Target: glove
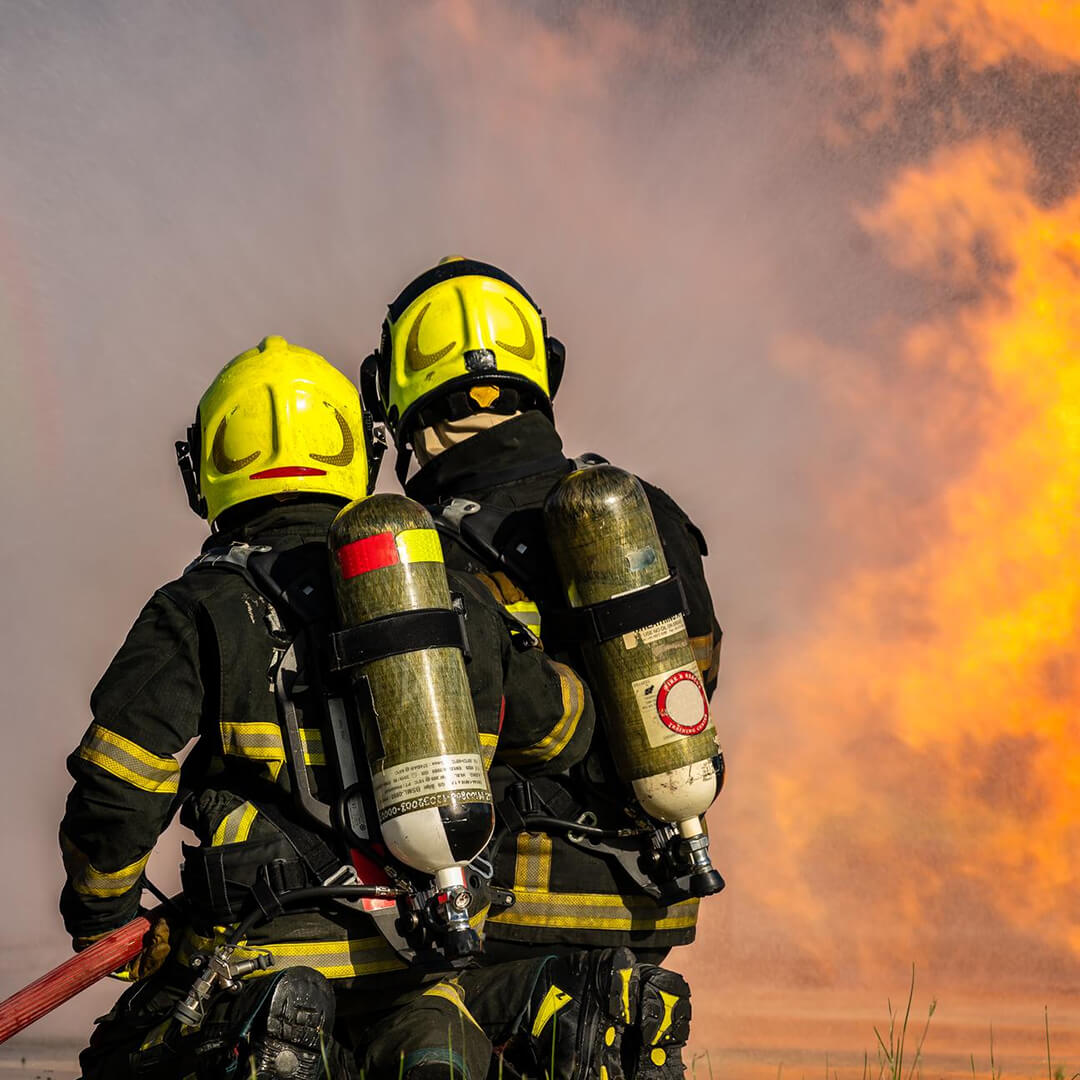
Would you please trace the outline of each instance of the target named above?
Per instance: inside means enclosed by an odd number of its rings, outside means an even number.
[[[473,575],[488,589],[499,604],[505,606],[524,601],[529,599],[513,581],[502,571],[495,571],[490,574],[485,572],[478,572]]]
[[[152,922],[150,930],[144,935],[142,951],[122,968],[113,973],[113,977],[126,981],[137,982],[149,977],[162,967],[171,950],[169,922],[163,917],[151,915]],[[76,937],[73,941],[73,946],[76,952],[82,951],[114,931],[107,931],[99,934],[83,937]]]

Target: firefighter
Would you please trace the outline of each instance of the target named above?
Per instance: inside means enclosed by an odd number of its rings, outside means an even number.
[[[563,374],[565,350],[549,333],[539,307],[519,283],[495,266],[452,255],[408,284],[389,306],[378,348],[361,366],[361,387],[365,405],[389,426],[397,449],[397,472],[407,495],[429,506],[442,535],[448,565],[471,573],[560,660],[577,662],[575,646],[545,614],[566,605],[544,529],[543,507],[554,487],[576,467],[605,460],[593,454],[570,462],[553,422],[552,402]],[[628,791],[617,783],[603,734],[598,730],[586,760],[558,774],[526,782],[520,771],[545,753],[545,741],[509,754],[491,774],[506,833],[495,857],[495,882],[514,891],[516,904],[489,915],[485,955],[489,960],[526,957],[542,949],[565,955],[580,949],[632,948],[642,965],[640,985],[644,1012],[677,997],[682,1028],[670,1037],[675,1044],[688,1035],[688,988],[679,976],[655,967],[671,948],[694,940],[699,901],[695,896],[662,890],[643,873],[633,841],[591,845],[583,833],[529,827],[529,815],[566,818],[615,831],[626,822]],[[721,635],[702,567],[707,548],[703,534],[669,495],[646,482],[644,486],[668,564],[677,571],[687,600],[686,629],[705,690],[710,698],[716,684]],[[670,1053],[668,1063],[648,1073],[649,1052],[643,1049],[643,1075],[682,1076],[679,1054]],[[420,467],[409,479],[411,459]]]
[[[321,650],[334,618],[326,533],[343,506],[371,491],[376,443],[353,384],[321,357],[273,336],[228,363],[203,396],[187,443],[177,447],[191,505],[212,528],[202,552],[180,577],[155,591],[91,697],[93,721],[67,763],[74,780],[59,837],[67,878],[59,907],[77,949],[130,920],[138,911],[146,865],[158,837],[176,811],[199,843],[184,846],[183,900],[160,911],[143,952],[123,975],[135,981],[95,1032],[81,1059],[84,1077],[313,1077],[319,1075],[483,1080],[491,1057],[491,1043],[466,1004],[484,989],[436,948],[411,954],[394,926],[370,910],[328,901],[288,908],[288,890],[355,878],[328,805],[336,791],[333,766],[342,748],[331,740],[327,718],[334,691]],[[533,774],[560,770],[585,754],[595,721],[590,695],[573,670],[532,648],[473,576],[450,573],[451,588],[463,597],[469,646],[468,679],[485,767],[502,754],[528,756]],[[196,975],[218,954],[238,966],[233,993],[195,993]],[[213,952],[253,910],[258,920],[230,953]],[[469,922],[482,928],[488,895],[478,879]],[[364,855],[376,875],[387,872],[376,843]]]

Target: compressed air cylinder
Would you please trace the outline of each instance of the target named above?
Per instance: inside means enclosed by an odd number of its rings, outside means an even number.
[[[698,817],[712,804],[718,788],[713,760],[718,751],[707,699],[682,615],[675,616],[603,642],[583,642],[582,650],[591,685],[601,711],[618,776],[632,785],[636,798],[653,818],[677,824],[685,839],[703,833]],[[564,478],[549,496],[544,509],[545,529],[570,607],[589,606],[667,580],[669,573],[652,512],[640,482],[633,475],[605,463],[575,471]]]
[[[358,693],[363,734],[383,840],[398,861],[435,877],[440,889],[465,888],[462,868],[484,848],[494,828],[493,803],[481,755],[477,726],[462,651],[452,647],[428,647],[372,660],[351,669]],[[332,571],[341,625],[347,629],[402,612],[452,608],[440,542],[431,517],[421,505],[399,494],[378,494],[352,503],[337,516],[329,532]]]

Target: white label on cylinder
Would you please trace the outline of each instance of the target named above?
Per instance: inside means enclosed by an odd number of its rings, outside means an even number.
[[[481,758],[474,754],[435,756],[402,763],[372,774],[373,790],[381,822],[404,813],[426,808],[443,806],[449,804],[451,795],[464,802],[479,802],[490,801],[491,797],[486,775]]]
[[[630,650],[641,644],[650,644],[678,634],[685,634],[686,630],[683,616],[679,614],[654,624],[624,634],[622,639],[625,649]]]
[[[703,732],[709,723],[708,701],[696,666],[686,666],[637,680],[632,684],[639,710],[650,746],[657,747]]]

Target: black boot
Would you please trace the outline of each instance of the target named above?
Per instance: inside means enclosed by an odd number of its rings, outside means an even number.
[[[329,983],[320,973],[305,967],[295,967],[285,971],[276,979],[255,1023],[251,1040],[251,1060],[257,1080],[316,1080],[324,1075],[323,1056],[328,1051],[335,1017],[335,998]]]
[[[625,948],[610,948],[548,960],[534,987],[527,1016],[532,1055],[541,1075],[550,1074],[558,1080],[629,1080],[623,1065],[623,1036],[637,1019],[639,993],[636,960],[632,952]]]
[[[652,965],[640,965],[637,970],[640,997],[636,1029],[627,1040],[629,1056],[633,1062],[629,1075],[635,1080],[680,1080],[686,1073],[681,1053],[689,1037],[691,1016],[690,989],[684,978],[676,972]]]

